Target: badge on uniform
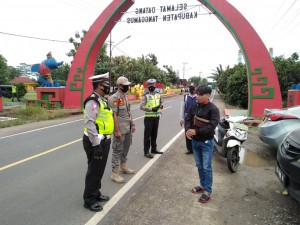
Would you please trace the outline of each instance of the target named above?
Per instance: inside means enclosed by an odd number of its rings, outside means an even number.
[[[124,106],[125,104],[123,100],[124,99],[119,99],[119,106]],[[113,102],[114,106],[117,106],[118,104],[118,100],[116,100]]]

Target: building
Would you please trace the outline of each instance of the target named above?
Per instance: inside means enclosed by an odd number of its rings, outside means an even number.
[[[12,80],[9,82],[13,85],[16,85],[18,83],[22,83],[24,84],[27,91],[35,91],[37,86],[38,86],[38,84],[32,80],[26,77],[17,77]]]

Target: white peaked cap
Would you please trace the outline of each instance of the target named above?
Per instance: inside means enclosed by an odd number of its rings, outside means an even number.
[[[91,79],[93,83],[94,82],[102,82],[108,85],[109,85],[109,74],[107,71],[107,73],[99,75],[95,75],[88,78],[89,79]]]
[[[88,78],[89,79],[93,80],[94,82],[94,80],[105,79],[109,79],[109,73],[107,72],[108,73],[98,75],[94,75]]]

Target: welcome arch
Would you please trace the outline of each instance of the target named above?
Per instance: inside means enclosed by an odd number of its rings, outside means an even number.
[[[265,46],[259,36],[250,24],[237,9],[225,0],[197,0],[201,3],[218,18],[233,36],[240,48],[244,57],[247,71],[248,83],[248,112],[249,116],[257,117],[262,116],[265,108],[282,108],[282,99],[277,74],[270,56]],[[91,81],[87,78],[93,75],[97,57],[101,47],[104,43],[107,37],[118,21],[127,10],[134,4],[134,0],[113,0],[99,16],[91,26],[82,42],[72,63],[68,77],[64,105],[65,108],[82,108],[84,99],[92,92],[92,86]]]

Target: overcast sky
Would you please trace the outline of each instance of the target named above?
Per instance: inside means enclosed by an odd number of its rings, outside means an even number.
[[[220,64],[224,66],[232,66],[237,63],[239,49],[233,37],[215,16],[207,14],[207,10],[196,0],[135,0],[135,4],[124,14],[122,21],[118,23],[112,31],[112,38],[113,44],[117,44],[127,36],[132,35],[113,49],[112,56],[125,55],[135,58],[152,53],[158,57],[159,67],[166,65],[172,66],[174,70],[179,72],[180,78],[188,78],[192,76],[209,76]],[[53,56],[58,61],[64,61],[69,63],[72,59],[65,54],[73,47],[67,40],[74,35],[76,31],[87,30],[110,2],[109,0],[0,0],[0,53],[8,60],[8,65],[16,66],[20,63],[35,64],[45,59],[47,52],[52,51]],[[273,47],[275,56],[283,55],[288,57],[294,52],[300,52],[300,0],[228,0],[231,4],[241,12],[260,36],[267,48]],[[188,4],[191,12],[198,11],[198,18],[173,22],[164,22],[160,19],[155,23],[130,24],[126,22],[127,18],[133,17],[136,8],[155,7],[158,16],[160,6],[183,4]],[[52,40],[54,41],[39,40],[39,38]]]

